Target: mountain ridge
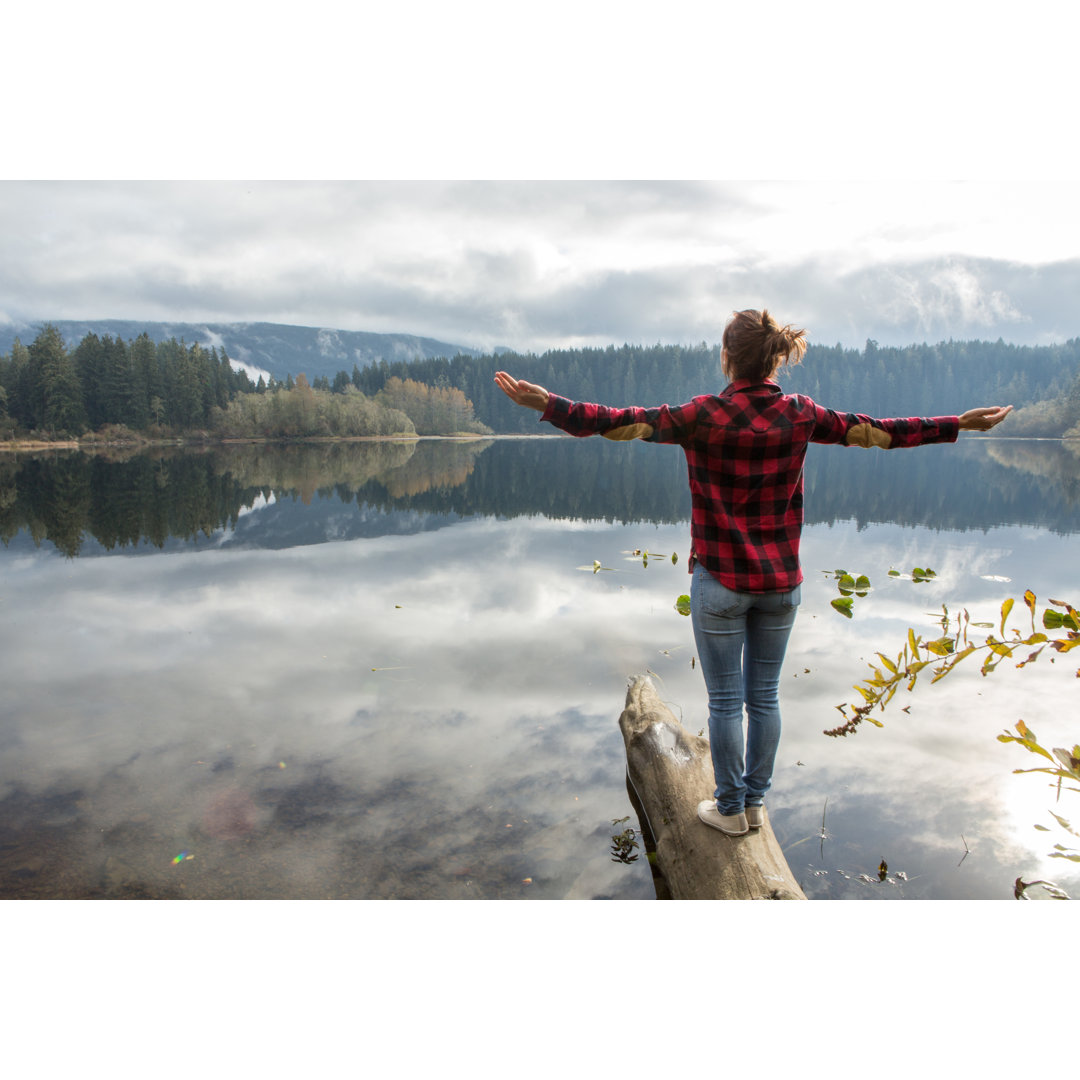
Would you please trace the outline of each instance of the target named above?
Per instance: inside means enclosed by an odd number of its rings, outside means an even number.
[[[45,319],[38,322],[13,322],[0,325],[0,354],[8,354],[16,337],[29,346],[43,324],[51,323],[60,331],[69,349],[74,349],[88,333],[131,340],[146,332],[154,343],[174,338],[209,348],[225,349],[234,366],[246,369],[254,380],[263,373],[283,382],[288,374],[304,373],[310,381],[324,375],[331,378],[340,370],[351,372],[354,363],[362,369],[382,359],[389,361],[480,355],[482,351],[418,335],[399,333],[380,333],[265,322],[187,322],[111,319],[86,320]]]

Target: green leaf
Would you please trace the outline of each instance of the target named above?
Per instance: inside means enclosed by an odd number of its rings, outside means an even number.
[[[860,575],[855,582],[855,588],[863,590],[870,589],[871,585],[869,578],[864,575]]]
[[[894,569],[890,569],[888,572],[888,576],[893,577],[901,577],[900,572]]]
[[[691,614],[691,600],[689,595],[683,594],[678,597],[675,603],[675,608],[681,615],[688,616]]]
[[[852,618],[852,613],[853,601],[851,597],[836,597],[831,602],[831,606],[847,618]]]

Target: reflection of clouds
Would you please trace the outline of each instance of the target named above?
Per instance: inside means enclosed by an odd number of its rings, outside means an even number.
[[[10,679],[1,735],[0,799],[77,792],[87,875],[111,888],[136,879],[161,892],[182,882],[197,895],[503,896],[653,895],[647,867],[610,865],[610,820],[628,813],[618,718],[629,673],[653,669],[661,696],[693,732],[707,723],[690,624],[672,605],[689,584],[685,564],[626,562],[624,549],[685,552],[688,528],[521,519],[469,521],[435,532],[272,550],[191,551],[145,559],[60,560],[22,556],[0,564],[6,609],[19,614],[0,629]],[[1010,773],[1032,763],[994,737],[1022,715],[1051,746],[1077,741],[1062,720],[1071,671],[1043,663],[981,680],[976,668],[896,699],[882,731],[866,727],[845,741],[825,738],[874,651],[898,649],[907,625],[930,627],[942,601],[992,621],[1009,586],[979,580],[978,572],[1000,572],[1046,596],[1069,541],[1005,528],[986,538],[890,527],[821,526],[806,530],[804,600],[783,680],[785,731],[770,803],[783,843],[816,834],[828,795],[830,844],[851,866],[880,859],[925,879],[909,895],[993,895],[1021,872],[1062,880],[1062,865],[1041,857],[1054,841],[1030,828],[1050,804],[1039,779]],[[836,586],[817,571],[837,565],[868,573],[876,587],[849,622],[828,608]],[[926,586],[886,578],[888,566],[910,567],[932,564],[940,579]],[[242,828],[207,828],[208,806],[232,807]],[[792,848],[793,870],[817,864],[817,840]],[[975,853],[954,882],[962,832]],[[596,558],[618,570],[594,575],[575,569]],[[197,857],[175,868],[168,860],[185,848]],[[1030,711],[1036,693],[1046,722]]]

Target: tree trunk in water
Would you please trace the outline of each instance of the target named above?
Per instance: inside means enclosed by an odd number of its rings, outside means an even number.
[[[806,899],[789,868],[772,831],[766,810],[764,826],[739,837],[728,836],[697,819],[698,802],[710,797],[715,787],[708,740],[689,734],[659,698],[649,677],[636,675],[628,688],[626,705],[619,721],[626,749],[629,784],[640,808],[641,824],[648,845],[655,849],[654,869],[661,874],[672,899]]]

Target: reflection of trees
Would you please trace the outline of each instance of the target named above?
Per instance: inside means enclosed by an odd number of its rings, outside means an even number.
[[[1048,496],[1064,498],[1069,505],[1080,503],[1080,440],[1056,441],[1011,441],[988,442],[987,453],[990,458],[1004,467],[1036,479],[1037,486]]]
[[[161,548],[170,538],[192,539],[238,523],[241,510],[260,498],[335,499],[392,515],[531,516],[598,521],[676,523],[690,517],[685,460],[678,448],[563,438],[537,440],[431,441],[237,445],[198,451],[171,449],[114,460],[75,452],[0,458],[0,537],[6,544],[22,529],[38,543],[46,537],[69,556],[77,553],[87,533],[108,549],[146,542]],[[957,446],[932,446],[910,451],[879,452],[812,446],[805,468],[806,519],[809,524],[854,520],[860,527],[877,522],[964,530],[1010,524],[1035,524],[1063,534],[1080,531],[1080,468],[1075,455],[1061,443],[967,439]]]
[[[490,441],[458,443],[422,443],[417,446],[415,454],[403,465],[388,471],[378,478],[393,499],[399,499],[433,490],[447,490],[462,487],[473,472],[478,455],[491,445]]]
[[[433,489],[445,491],[466,481],[476,458],[489,443],[384,442],[268,445],[249,444],[206,451],[159,450],[152,454],[122,455],[120,461],[76,452],[0,459],[0,537],[6,545],[22,528],[39,544],[45,538],[70,557],[78,554],[87,533],[109,550],[145,542],[161,548],[170,537],[191,540],[237,522],[242,508],[253,506],[258,497],[297,497],[307,506],[314,495],[350,502],[358,491],[373,484],[387,491],[411,494]]]
[[[299,495],[304,505],[309,505],[314,494],[330,496],[336,487],[354,490],[376,477],[402,466],[413,456],[417,444],[413,440],[355,443],[332,442],[297,444],[254,443],[226,447],[217,452],[218,468],[230,474],[241,486],[258,488],[265,493]]]

